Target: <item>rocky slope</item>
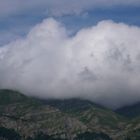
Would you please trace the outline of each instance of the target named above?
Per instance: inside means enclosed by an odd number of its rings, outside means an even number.
[[[115,138],[122,135],[120,133],[124,128],[127,123],[127,120],[123,117],[117,114],[112,111],[94,103],[89,101],[77,99],[70,99],[68,100],[51,100],[45,101],[45,104],[50,105],[56,108],[57,108],[62,112],[66,113],[71,117],[75,118],[81,122],[90,130],[94,132],[103,132],[109,135],[113,138]]]
[[[24,139],[22,140],[33,139],[43,139],[41,140],[48,139],[58,139],[83,140],[89,140],[94,138],[96,140],[120,140],[135,139],[134,134],[138,138],[138,134],[140,127],[140,121],[139,117],[133,120],[127,119],[117,114],[112,111],[101,106],[93,103],[89,101],[77,99],[61,100],[46,100],[44,101],[28,97],[18,92],[9,90],[0,90],[0,139],[6,134],[15,135],[19,135],[18,139]]]

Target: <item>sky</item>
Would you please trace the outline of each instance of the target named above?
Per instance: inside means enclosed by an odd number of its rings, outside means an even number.
[[[18,0],[11,0],[13,1],[8,0],[2,1],[4,0],[0,0],[0,46],[9,42],[18,38],[26,36],[27,34],[31,29],[31,28],[37,24],[42,22],[42,20],[51,17],[53,17],[63,23],[68,30],[69,30],[72,35],[74,34],[82,28],[92,26],[100,22],[98,21],[111,19],[116,22],[123,22],[131,25],[135,25],[140,26],[140,20],[139,16],[140,10],[140,1],[138,0],[126,0],[128,1],[122,0],[74,0],[70,1],[66,0],[35,0],[37,1],[30,0],[26,1]]]
[[[69,1],[65,0],[30,0],[26,1],[18,0],[6,0],[4,1],[0,0],[0,88],[6,88],[15,89],[25,93],[25,94],[42,98],[57,98],[61,99],[70,98],[77,98],[88,99],[111,108],[116,108],[140,101],[140,89],[139,85],[140,81],[140,61],[139,63],[140,55],[140,0],[134,0],[73,0]]]

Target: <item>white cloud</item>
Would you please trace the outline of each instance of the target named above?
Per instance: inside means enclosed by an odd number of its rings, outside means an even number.
[[[29,33],[25,39],[20,39],[4,46],[0,50],[0,88],[6,88],[17,89],[31,95],[48,98],[65,98],[78,97],[95,101],[103,104],[107,106],[117,107],[122,105],[131,103],[140,100],[140,89],[139,85],[140,79],[140,42],[139,38],[140,34],[140,27],[131,26],[121,23],[115,23],[112,21],[103,21],[90,28],[80,30],[75,36],[71,37],[68,36],[68,31],[59,23],[53,19],[45,19],[42,23],[35,26]]]

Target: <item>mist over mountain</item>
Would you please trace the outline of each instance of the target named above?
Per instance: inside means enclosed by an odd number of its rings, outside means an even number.
[[[131,26],[121,23],[116,23],[112,21],[101,21],[95,26],[89,28],[81,29],[75,36],[69,36],[68,30],[64,27],[65,26],[54,19],[50,18],[45,20],[41,23],[32,28],[32,29],[25,38],[19,39],[1,47],[0,48],[0,88],[14,89],[20,91],[29,95],[44,98],[62,99],[75,98],[88,99],[111,108],[115,108],[136,102],[140,100],[140,95],[139,93],[140,89],[139,82],[140,78],[139,74],[140,68],[140,42],[139,38],[140,34],[140,28],[135,26]]]

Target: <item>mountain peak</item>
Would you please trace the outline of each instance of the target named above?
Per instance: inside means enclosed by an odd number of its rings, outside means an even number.
[[[0,91],[0,102],[1,106],[3,104],[9,104],[13,103],[22,102],[26,100],[28,98],[26,96],[17,91],[7,89],[3,89],[1,90]]]

